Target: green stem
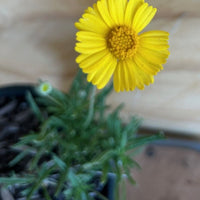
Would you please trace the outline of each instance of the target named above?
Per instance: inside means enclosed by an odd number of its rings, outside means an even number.
[[[58,105],[62,107],[63,105],[55,98],[49,95],[46,96],[53,102]]]
[[[95,96],[96,91],[96,87],[94,86],[93,85],[92,91],[90,95],[89,110],[87,118],[84,124],[84,127],[87,128],[89,124],[90,124],[93,117],[94,111]]]

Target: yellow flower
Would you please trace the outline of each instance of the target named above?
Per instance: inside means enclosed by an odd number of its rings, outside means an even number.
[[[157,9],[150,6],[142,0],[99,0],[97,3],[87,9],[80,19],[79,22],[75,23],[76,28],[80,30],[77,34],[77,41],[75,50],[80,53],[76,60],[83,72],[87,74],[87,80],[93,84],[99,89],[103,88],[109,81],[113,75],[114,88],[117,92],[126,90],[127,91],[134,90],[135,88],[144,89],[144,85],[148,85],[154,82],[154,76],[163,68],[162,66],[166,61],[169,54],[168,33],[164,31],[149,31],[139,34],[150,22],[156,13]]]

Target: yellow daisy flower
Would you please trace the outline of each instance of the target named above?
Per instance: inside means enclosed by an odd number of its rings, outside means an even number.
[[[144,89],[144,85],[148,85],[154,82],[154,76],[163,68],[162,66],[166,61],[169,54],[168,33],[164,31],[154,30],[156,31],[149,31],[139,34],[150,22],[156,13],[157,9],[150,6],[142,0],[99,0],[97,3],[87,9],[80,19],[79,22],[75,23],[76,28],[80,30],[77,34],[77,41],[75,50],[80,53],[76,60],[83,72],[87,74],[87,80],[97,86],[98,90],[104,88],[113,75],[114,88],[117,92],[126,90],[127,91],[134,90],[135,88]]]

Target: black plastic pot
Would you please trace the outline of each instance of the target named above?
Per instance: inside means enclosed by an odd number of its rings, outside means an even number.
[[[188,149],[193,150],[200,152],[200,143],[195,141],[183,139],[165,139],[167,140],[157,141],[153,142],[154,145],[164,146],[171,147],[175,147]]]
[[[37,120],[31,111],[26,99],[27,92],[31,92],[34,97],[36,94],[32,84],[21,85],[17,85],[11,85],[0,88],[0,164],[0,177],[3,173],[4,176],[10,170],[20,171],[24,163],[20,163],[13,168],[8,166],[8,163],[16,156],[16,152],[12,152],[9,146],[18,141],[19,137],[23,136],[23,135],[28,133],[30,130],[37,129],[38,124]],[[100,193],[107,197],[110,200],[114,200],[115,175],[111,174],[108,174],[108,179],[105,185],[101,188]],[[0,193],[0,200],[2,199]],[[32,122],[29,124],[30,120]],[[6,157],[6,162],[4,157]],[[3,159],[1,162],[1,158]],[[22,121],[25,120],[25,122]]]
[[[28,93],[26,92],[32,92],[30,93],[35,94],[33,87],[33,85],[31,84],[18,84],[14,85],[8,85],[0,88],[0,97],[10,97],[12,98],[13,96],[20,97],[20,96],[23,97]]]

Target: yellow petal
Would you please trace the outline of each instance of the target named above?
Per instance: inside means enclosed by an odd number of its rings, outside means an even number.
[[[144,89],[144,85],[143,80],[140,73],[139,72],[138,67],[134,60],[132,62],[134,69],[135,77],[135,81],[136,87],[142,90]]]
[[[138,66],[139,67],[145,72],[151,75],[156,75],[158,71],[159,72],[162,68],[163,69],[162,65],[158,64],[152,63],[147,60],[138,53],[134,56],[134,60]]]
[[[140,33],[140,38],[147,38],[151,37],[149,38],[156,37],[156,38],[159,37],[160,39],[164,39],[168,40],[169,33],[165,31],[155,30],[150,30],[152,31],[147,31],[141,34]]]
[[[116,0],[109,0],[108,3],[108,7],[110,15],[112,18],[113,22],[117,25],[119,25],[118,20],[118,16],[116,8]]]
[[[161,32],[162,31],[155,31],[155,34],[154,31],[149,31],[144,33],[139,36],[139,42],[141,46],[149,49],[160,50],[164,50],[169,48],[168,41],[168,33],[163,31]],[[160,32],[160,35],[159,33]]]
[[[138,33],[144,29],[150,22],[154,16],[157,10],[158,9],[154,8],[153,7],[148,5],[148,3],[145,3],[141,5],[137,11],[135,15],[133,20],[133,24],[132,26],[134,30]]]
[[[84,60],[88,57],[92,55],[88,54],[79,54],[81,55],[77,56],[76,61],[78,63],[82,62]]]
[[[135,75],[134,66],[134,62],[131,60],[125,60],[127,61],[123,61],[125,62],[126,72],[129,82],[129,90],[133,91],[135,89],[136,85]]]
[[[128,91],[130,90],[130,85],[131,87],[129,77],[129,73],[127,69],[127,65],[126,67],[125,62],[122,63],[123,68],[123,72],[124,76],[123,74],[124,80],[125,90]]]
[[[116,66],[116,59],[110,54],[106,54],[106,56],[105,56],[97,62],[95,64],[95,69],[94,71],[88,74],[87,79],[88,81],[94,83],[92,84],[97,85],[98,88],[102,88],[107,84],[111,77]]]
[[[123,63],[124,65],[123,61],[119,61],[118,64],[118,68],[119,68],[118,72],[121,74],[119,74],[120,82],[120,91],[124,91],[126,88],[127,86],[128,88],[128,82],[126,80],[127,78],[125,72],[124,66]]]
[[[95,70],[96,68],[96,62],[100,62],[98,61],[101,60],[106,56],[107,53],[108,55],[108,51],[104,50],[99,52],[98,52],[90,55],[86,57],[85,55],[83,58],[79,58],[79,60],[82,59],[79,65],[80,65],[80,69],[81,67],[85,73],[89,73]],[[84,55],[83,53],[82,55]]]
[[[124,90],[128,91],[136,89],[135,88],[135,81],[134,68],[133,63],[128,61],[124,61],[120,60],[117,65],[117,67],[114,73],[114,81],[113,79],[114,84],[114,88],[116,92],[124,91]]]
[[[129,0],[126,7],[124,19],[124,23],[128,26],[131,27],[132,25],[133,20],[136,12],[139,7],[143,4],[144,0]]]
[[[107,44],[105,40],[95,40],[97,41],[92,40],[90,41],[85,41],[77,43],[76,44],[77,47],[90,48],[94,48],[105,47],[105,49],[107,45],[105,44]]]
[[[121,66],[119,64],[119,67],[121,67],[121,80],[122,80],[121,83],[122,83],[121,88],[122,92],[124,89],[127,91],[133,90],[135,87],[135,82],[134,78],[133,65],[131,67],[130,63],[129,63],[126,61],[119,61],[121,62]]]
[[[88,73],[87,80],[89,82],[93,82],[91,83],[95,84],[95,82],[94,78],[97,78],[96,75],[101,67],[102,67],[106,66],[104,65],[107,61],[108,60],[108,56],[105,56],[105,57],[95,62],[96,63],[92,66],[90,67],[93,67],[93,71],[92,69],[89,73],[84,70],[86,69],[83,69],[84,74],[85,73]]]
[[[116,9],[117,13],[118,24],[120,25],[124,24],[124,17],[125,11],[127,4],[127,0],[115,0]]]
[[[167,50],[163,50],[157,51],[149,49],[139,46],[138,48],[138,52],[142,57],[151,62],[157,64],[164,64],[166,61],[169,55],[169,51]]]
[[[91,14],[96,15],[96,13],[94,9],[95,8],[89,7],[85,10],[85,13],[87,13]]]
[[[77,38],[76,36],[77,41],[81,41],[85,42],[92,41],[92,42],[97,41],[105,41],[105,39],[102,35],[92,32],[84,31],[80,31],[76,33]]]
[[[154,82],[154,77],[151,75],[146,73],[139,68],[135,62],[135,66],[136,80],[136,85],[139,89],[143,90],[144,89],[144,85],[149,85],[149,84]]]
[[[113,84],[114,82],[114,88],[116,92],[124,91],[122,89],[122,85],[121,87],[122,83],[121,76],[121,68],[120,63],[118,63],[114,73]]]
[[[85,12],[85,13],[89,13],[96,16],[102,20],[104,19],[102,18],[100,13],[99,12],[98,8],[97,7],[97,3],[94,3],[93,6],[93,8],[89,7]]]
[[[140,41],[140,45],[143,47],[150,49],[157,50],[164,50],[169,48],[168,42],[165,40],[161,41],[160,39],[156,40],[150,39],[141,39]]]
[[[96,46],[94,42],[88,42],[86,43],[76,43],[76,45],[75,50],[80,53],[87,54],[93,54],[97,52],[101,51],[107,48],[106,44],[107,43],[103,42],[96,43]]]
[[[99,89],[100,89],[104,88],[107,83],[108,83],[112,76],[114,72],[117,65],[117,59],[112,56],[110,56],[110,58],[105,66],[105,68],[102,66],[98,73],[100,74],[98,76],[96,73],[96,75],[98,79],[96,82],[98,90]]]
[[[112,28],[114,24],[114,23],[110,15],[108,8],[108,1],[106,0],[102,0],[97,2],[97,7],[100,14],[102,18],[107,25]]]
[[[115,71],[114,74],[114,78],[113,80],[114,84],[114,88],[116,92],[124,91],[124,90],[128,91],[132,91],[135,89],[136,85],[137,78],[140,80],[140,77],[137,77],[137,74],[135,72],[135,68],[137,67],[134,61],[129,59],[124,61],[119,61]],[[141,87],[142,89],[142,84]],[[139,85],[138,83],[137,85]]]
[[[100,17],[87,13],[83,14],[82,18],[80,18],[79,22],[75,23],[76,28],[80,30],[85,31],[93,32],[103,35],[101,36],[105,36],[109,30],[109,28],[108,27]]]
[[[123,25],[124,23],[124,15],[126,7],[127,1],[128,0],[111,0],[107,1],[108,3],[108,7],[110,15],[112,19],[116,26],[117,25]]]

